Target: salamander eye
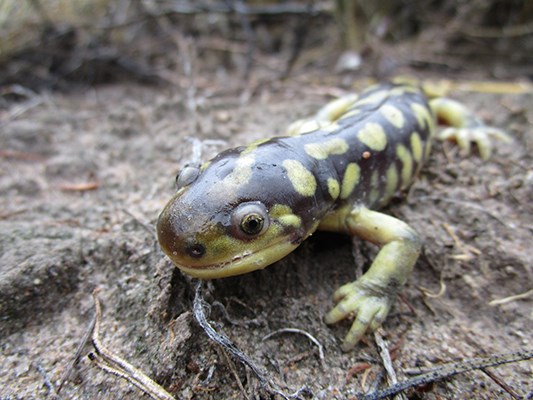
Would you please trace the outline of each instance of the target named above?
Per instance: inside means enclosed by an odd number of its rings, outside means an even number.
[[[270,226],[270,220],[265,206],[259,202],[248,202],[240,204],[233,212],[232,217],[232,225],[234,230],[234,234],[240,239],[251,239],[263,233]]]
[[[189,165],[188,163],[179,173],[176,177],[176,187],[178,190],[185,186],[189,185],[195,181],[199,175],[200,171],[200,167],[195,164]]]

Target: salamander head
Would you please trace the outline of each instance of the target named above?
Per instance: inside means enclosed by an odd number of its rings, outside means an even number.
[[[295,249],[309,233],[305,232],[301,218],[293,213],[289,206],[271,201],[272,187],[266,192],[264,187],[253,185],[247,182],[251,175],[244,172],[242,161],[232,162],[221,160],[200,173],[192,174],[181,180],[178,176],[178,191],[163,210],[157,224],[157,234],[161,248],[177,267],[185,273],[194,277],[209,279],[237,275],[263,268],[282,258]],[[272,173],[279,179],[279,170]],[[262,176],[267,172],[262,168]]]

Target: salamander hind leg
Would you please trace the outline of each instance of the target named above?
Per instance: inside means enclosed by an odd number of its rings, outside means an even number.
[[[415,231],[405,223],[393,217],[362,207],[355,207],[349,215],[346,222],[350,233],[372,242],[382,247],[376,257],[368,271],[358,280],[340,287],[334,294],[334,299],[338,304],[325,316],[325,322],[331,324],[349,317],[355,314],[355,320],[342,345],[342,350],[347,351],[354,347],[361,338],[369,329],[374,330],[380,327],[389,313],[393,301],[398,291],[404,284],[412,270],[421,250],[421,243]]]
[[[455,140],[465,156],[471,152],[471,142],[477,145],[481,158],[485,160],[489,159],[492,152],[493,145],[492,144],[493,139],[509,142],[511,141],[510,136],[502,130],[492,127],[486,125],[472,114],[465,106],[458,102],[447,98],[435,98],[430,101],[430,105],[438,120],[449,126],[436,135],[439,140]]]

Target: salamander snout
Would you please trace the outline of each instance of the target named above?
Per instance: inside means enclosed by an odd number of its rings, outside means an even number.
[[[186,222],[188,218],[171,202],[163,211],[159,217],[156,229],[159,243],[163,251],[175,262],[183,262],[188,258],[198,260],[202,258],[206,252],[206,246],[202,243],[192,234],[188,230]]]

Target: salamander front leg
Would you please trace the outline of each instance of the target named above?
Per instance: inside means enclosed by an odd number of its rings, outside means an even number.
[[[398,290],[403,286],[412,270],[421,250],[421,243],[415,231],[405,223],[393,217],[362,207],[356,207],[347,217],[346,223],[350,233],[372,242],[382,247],[368,271],[358,280],[340,287],[334,294],[334,300],[339,303],[325,316],[325,322],[331,324],[356,314],[355,320],[342,345],[344,352],[352,349],[367,331],[379,328],[387,316]]]

